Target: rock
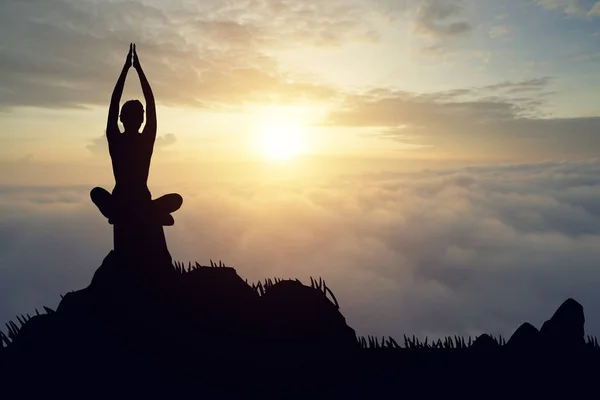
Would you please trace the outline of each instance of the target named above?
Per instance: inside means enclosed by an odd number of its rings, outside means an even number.
[[[506,348],[512,351],[523,352],[528,351],[535,350],[539,347],[540,343],[540,332],[534,326],[529,323],[523,323],[513,334],[509,340],[506,344]]]
[[[112,280],[118,273],[119,264],[117,258],[115,251],[112,249],[104,259],[101,265],[95,272],[89,287],[92,288],[98,287],[98,290],[106,290],[113,284]]]
[[[482,334],[475,340],[470,348],[476,351],[491,351],[499,349],[499,343],[488,334]]]
[[[88,288],[95,296],[101,298],[111,297],[121,302],[123,297],[138,297],[143,292],[153,297],[158,293],[162,295],[168,295],[173,286],[178,275],[170,262],[152,260],[132,259],[120,256],[116,251],[112,250],[104,259],[101,266],[96,271]]]
[[[87,371],[90,375],[113,368],[112,364],[127,366],[130,359],[152,371],[161,371],[164,365],[173,366],[173,371],[197,371],[201,367],[198,360],[216,370],[236,368],[242,376],[246,369],[261,367],[303,367],[313,360],[350,359],[358,348],[355,332],[346,322],[335,301],[331,300],[319,289],[304,285],[297,281],[283,281],[268,286],[262,296],[237,275],[235,269],[227,267],[201,267],[182,273],[169,265],[159,265],[155,272],[168,267],[174,272],[164,275],[140,273],[145,265],[139,261],[133,266],[115,251],[111,251],[95,274],[88,288],[66,294],[55,312],[31,319],[23,329],[11,359],[27,353],[32,358],[23,359],[23,368],[40,356],[49,362],[39,366],[46,369],[57,368],[50,364],[57,360],[71,363],[62,372],[66,374]]]
[[[346,321],[336,306],[318,289],[312,288],[294,280],[283,280],[266,289],[265,294],[261,297],[264,321],[270,335],[268,340],[283,349],[295,351],[294,356],[310,358],[315,357],[326,357],[343,354],[351,354],[357,344],[355,331],[347,325]]]
[[[569,298],[559,307],[550,320],[546,321],[541,328],[540,332],[544,345],[558,349],[573,349],[585,346],[585,332],[584,328],[585,320],[583,306],[573,299]]]
[[[259,305],[260,297],[247,283],[238,276],[234,268],[226,267],[200,267],[178,276],[167,310],[172,310],[165,313],[165,318],[171,318],[171,322],[164,325],[166,329],[163,334],[167,341],[172,341],[191,363],[195,359],[202,358],[211,362],[227,362],[227,360],[248,360],[254,358],[258,352],[256,342],[261,336],[257,330],[261,326],[258,322]]]
[[[204,319],[209,318],[216,324],[224,324],[223,318],[230,322],[249,318],[254,315],[258,306],[259,296],[247,283],[238,276],[234,268],[226,267],[215,268],[211,267],[201,267],[190,272],[181,275],[177,283],[176,301],[185,306],[196,313],[198,318]]]
[[[87,288],[67,293],[62,299],[56,311],[57,312],[61,313],[62,316],[67,316],[75,318],[81,317],[90,312],[93,305],[93,301],[90,295],[91,294],[90,289]]]

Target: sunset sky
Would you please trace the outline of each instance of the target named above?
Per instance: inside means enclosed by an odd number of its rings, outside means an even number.
[[[86,286],[112,245],[111,229],[89,200],[89,189],[99,185],[111,190],[114,183],[104,133],[109,100],[131,42],[136,42],[139,57],[157,98],[158,136],[148,184],[155,198],[167,192],[181,192],[185,202],[166,234],[173,258],[186,262],[219,259],[234,266],[243,278],[323,276],[336,294],[350,325],[363,335],[509,334],[526,319],[538,326],[569,296],[585,306],[588,332],[600,335],[600,81],[600,0],[250,0],[244,1],[188,0],[3,0],[0,4],[0,304],[0,323],[44,305],[57,306],[59,294]],[[130,69],[123,100],[142,97],[136,71]]]

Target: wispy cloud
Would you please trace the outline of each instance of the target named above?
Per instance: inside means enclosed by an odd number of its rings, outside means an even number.
[[[487,91],[487,90],[494,91],[504,91],[507,93],[534,92],[538,92],[544,90],[550,82],[552,78],[550,77],[540,77],[518,82],[503,82],[496,84],[483,87],[482,90]]]
[[[554,10],[560,10],[570,16],[583,18],[586,17],[592,17],[600,15],[600,1],[595,1],[591,2],[582,0],[534,0],[537,4],[544,8]]]
[[[589,10],[588,15],[591,16],[600,16],[600,2],[596,2],[593,7]]]
[[[404,125],[425,126],[436,125],[450,127],[462,120],[466,124],[511,120],[536,112],[540,104],[539,94],[546,88],[550,78],[544,77],[518,82],[507,82],[476,88],[422,94],[381,89],[354,96],[348,96],[344,108],[331,114],[328,123],[335,124],[386,126]],[[529,93],[529,97],[516,97],[511,95]]]
[[[362,6],[347,6],[342,2],[312,2],[297,4],[275,1],[221,3],[209,2],[184,8],[158,6],[145,2],[96,2],[90,3],[61,0],[52,3],[36,0],[25,2],[9,0],[1,4],[0,33],[8,41],[1,51],[0,107],[27,106],[54,107],[78,107],[105,103],[123,62],[129,41],[135,41],[158,98],[162,104],[206,107],[240,103],[244,101],[263,101],[329,97],[334,94],[331,89],[281,70],[276,60],[267,54],[268,50],[304,46],[336,46],[349,40],[377,41],[376,29],[365,22]],[[146,22],[141,28],[134,22],[142,19]]]
[[[511,32],[509,27],[506,25],[498,25],[490,28],[488,32],[489,36],[493,39],[503,37],[509,36]]]
[[[471,31],[472,27],[468,21],[463,20],[464,6],[462,0],[421,0],[416,9],[416,13],[415,28],[417,33],[436,38],[443,38],[463,35]]]
[[[507,82],[475,88],[421,94],[402,91],[378,90],[347,97],[342,106],[330,113],[323,124],[327,125],[353,127],[377,127],[385,129],[382,138],[405,141],[407,136],[417,138],[420,144],[435,145],[436,151],[444,149],[440,156],[465,155],[469,153],[490,156],[559,157],[590,157],[600,150],[600,145],[595,138],[600,127],[600,117],[578,118],[554,118],[543,111],[548,93],[549,76],[517,82]]]

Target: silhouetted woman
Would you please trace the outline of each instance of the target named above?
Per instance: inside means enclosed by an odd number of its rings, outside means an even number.
[[[104,216],[108,218],[110,223],[124,223],[152,219],[159,221],[163,225],[172,225],[174,219],[168,214],[180,208],[183,200],[179,194],[168,194],[154,201],[151,200],[151,194],[147,186],[150,164],[157,131],[157,122],[154,96],[140,64],[134,44],[131,44],[125,64],[113,92],[109,109],[106,133],[116,183],[112,195],[103,188],[97,187],[91,191],[91,198]],[[147,106],[145,127],[140,134],[139,130],[144,120],[144,107],[138,100],[127,101],[121,109],[120,119],[125,129],[122,134],[118,126],[119,105],[128,71],[132,64],[137,71]]]

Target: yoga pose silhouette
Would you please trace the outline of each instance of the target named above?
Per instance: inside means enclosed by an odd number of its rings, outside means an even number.
[[[150,192],[147,186],[150,164],[157,131],[157,121],[154,96],[140,63],[134,44],[130,44],[129,52],[125,63],[112,94],[107,123],[106,132],[116,185],[111,193],[98,186],[91,191],[91,199],[111,224],[120,223],[130,223],[135,221],[158,222],[162,225],[171,225],[175,222],[170,214],[181,207],[183,199],[179,194],[168,194],[152,201]],[[128,71],[131,66],[137,71],[146,103],[146,124],[141,134],[139,130],[144,120],[144,109],[142,103],[137,100],[126,101],[121,110],[120,119],[125,129],[123,134],[118,127],[119,105]]]

